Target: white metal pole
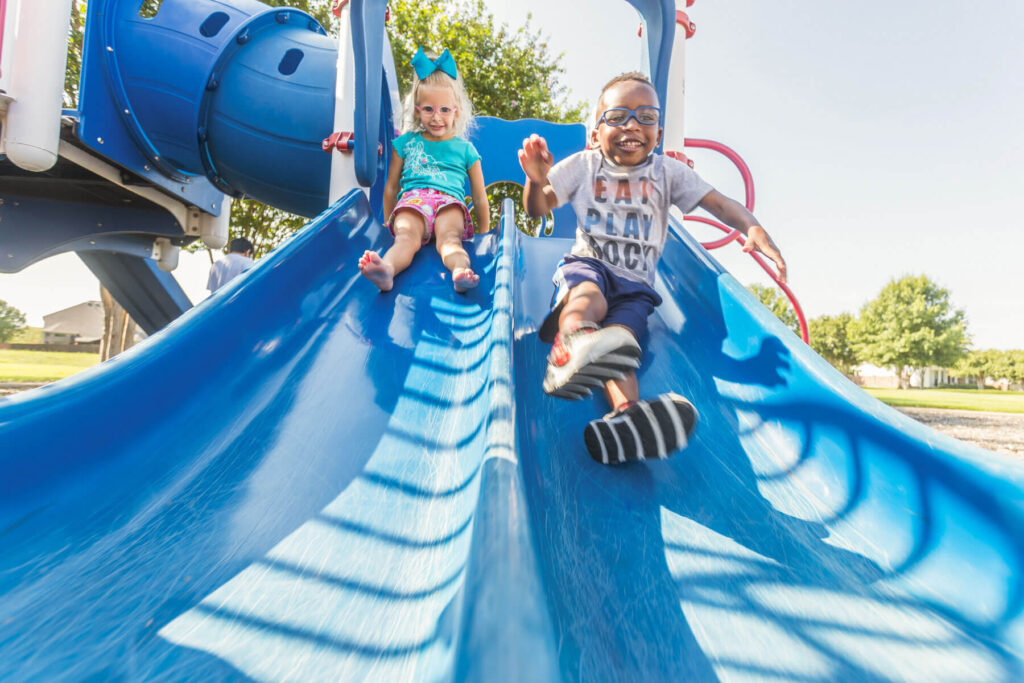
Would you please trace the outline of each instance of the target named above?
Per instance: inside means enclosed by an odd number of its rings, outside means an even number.
[[[10,71],[10,101],[5,119],[3,149],[13,163],[23,169],[36,172],[47,170],[57,162],[67,50],[67,39],[70,22],[71,0],[29,0],[16,3],[17,11],[13,18],[15,25]]]
[[[338,52],[335,99],[334,132],[354,130],[355,76],[355,64],[352,37],[350,7],[347,1],[342,7],[339,19]],[[331,205],[354,188],[361,187],[356,175],[353,154],[332,151],[331,173],[329,195],[329,201]]]
[[[665,120],[664,127],[663,150],[683,152],[685,135],[684,130],[685,76],[685,55],[686,33],[683,26],[676,25],[666,90],[666,101],[663,105],[664,116]],[[686,0],[676,0],[676,11],[684,10],[686,6]]]
[[[13,51],[14,19],[19,0],[0,0],[0,120],[6,111],[7,95],[10,89],[10,68]]]

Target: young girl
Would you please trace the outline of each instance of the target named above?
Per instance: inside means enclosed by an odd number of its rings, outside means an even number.
[[[473,144],[462,138],[472,121],[472,109],[454,60],[447,49],[434,61],[420,47],[411,62],[415,72],[413,87],[406,101],[402,135],[393,141],[393,151],[384,193],[384,212],[395,241],[382,258],[374,251],[365,251],[358,264],[361,273],[383,291],[392,290],[395,276],[408,267],[417,251],[433,237],[445,267],[451,271],[454,290],[462,292],[477,286],[480,277],[471,269],[468,255],[461,240],[473,238],[474,228],[468,209],[463,201],[465,182],[468,175],[475,212],[482,233],[489,230],[489,209],[479,155]]]

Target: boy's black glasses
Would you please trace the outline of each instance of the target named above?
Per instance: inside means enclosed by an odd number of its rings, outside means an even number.
[[[660,121],[661,110],[657,107],[651,106],[643,106],[636,109],[631,109],[623,107],[619,107],[606,110],[598,120],[598,124],[603,122],[612,127],[617,127],[626,124],[630,118],[634,118],[642,125],[648,126],[655,125]]]

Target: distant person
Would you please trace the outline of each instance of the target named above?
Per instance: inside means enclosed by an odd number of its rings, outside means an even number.
[[[411,61],[415,74],[411,91],[405,103],[403,134],[394,140],[389,171],[384,190],[383,207],[388,227],[396,241],[381,257],[376,251],[366,251],[357,263],[361,273],[382,291],[392,290],[395,276],[407,268],[417,252],[433,238],[444,265],[451,272],[454,291],[464,292],[479,285],[479,277],[472,269],[469,256],[461,241],[473,238],[474,229],[470,213],[464,201],[467,176],[480,231],[489,231],[489,208],[479,154],[473,144],[463,138],[472,121],[472,108],[454,59],[446,48],[436,60],[428,57],[421,46]]]
[[[662,300],[653,287],[656,267],[666,241],[669,209],[673,204],[686,213],[699,206],[748,237],[743,251],[757,250],[776,262],[782,282],[786,279],[786,264],[771,238],[744,206],[718,192],[681,161],[653,152],[662,138],[662,112],[656,90],[645,75],[633,71],[612,79],[601,92],[587,150],[573,154],[556,165],[544,139],[535,134],[525,140],[518,156],[526,177],[523,199],[527,214],[537,218],[568,202],[572,204],[578,220],[575,243],[555,272],[556,293],[551,310],[538,332],[540,339],[553,344],[542,389],[551,396],[572,399],[585,397],[601,386],[613,412],[590,422],[584,430],[584,442],[592,458],[605,464],[664,457],[685,446],[697,419],[697,411],[686,398],[671,392],[649,400],[641,400],[635,369],[639,366],[648,317]]]
[[[228,252],[225,257],[211,265],[207,288],[213,293],[228,282],[252,266],[254,247],[251,241],[245,238],[236,238],[230,242]]]

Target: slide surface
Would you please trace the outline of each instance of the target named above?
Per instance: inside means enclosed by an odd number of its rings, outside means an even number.
[[[392,293],[380,294],[354,268],[360,253],[390,243],[359,192],[354,191],[253,269],[134,350],[68,380],[0,402],[0,679],[205,680],[1014,680],[1023,677],[1024,470],[1017,464],[937,435],[868,398],[798,342],[685,234],[670,239],[656,285],[665,301],[655,314],[640,380],[645,395],[673,390],[691,397],[702,417],[689,448],[668,461],[607,468],[590,460],[581,444],[582,425],[606,411],[599,398],[569,403],[544,396],[540,388],[547,348],[534,333],[551,297],[550,274],[567,242],[522,236],[509,222],[471,245],[481,287],[457,296],[433,248],[426,248]]]

